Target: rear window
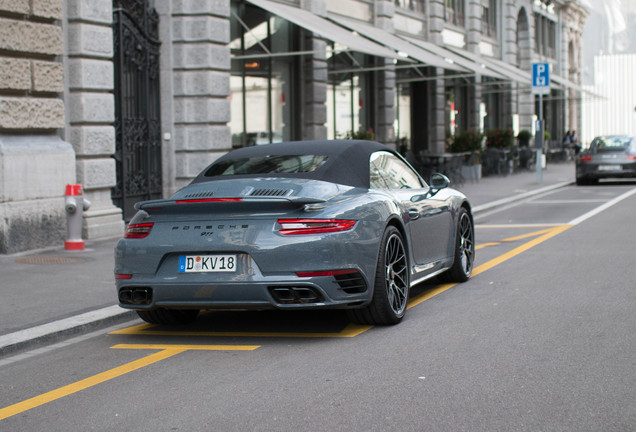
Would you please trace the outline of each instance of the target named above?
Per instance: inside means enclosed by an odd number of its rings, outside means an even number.
[[[313,172],[322,166],[327,161],[327,156],[319,155],[270,155],[266,156],[262,156],[221,161],[211,166],[205,173],[205,177],[259,174],[304,173]]]
[[[591,145],[591,150],[599,152],[617,152],[624,151],[630,148],[633,138],[629,136],[610,136],[608,137],[599,137],[595,138]]]

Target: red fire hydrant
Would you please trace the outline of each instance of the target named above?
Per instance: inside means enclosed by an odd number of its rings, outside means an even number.
[[[65,250],[84,250],[85,243],[82,239],[82,234],[83,212],[89,209],[91,204],[90,201],[84,198],[81,184],[67,184],[65,194],[65,209],[67,216],[67,228],[68,236],[64,243]]]

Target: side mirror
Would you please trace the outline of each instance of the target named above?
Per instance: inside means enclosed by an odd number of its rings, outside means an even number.
[[[430,175],[430,180],[429,182],[431,189],[435,191],[435,193],[440,190],[446,188],[450,185],[450,180],[445,175],[438,173],[434,173]]]

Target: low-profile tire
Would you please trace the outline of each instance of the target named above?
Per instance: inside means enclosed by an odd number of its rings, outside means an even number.
[[[457,229],[455,241],[455,248],[453,264],[449,270],[442,274],[442,279],[447,282],[465,282],[470,278],[473,269],[475,254],[474,231],[473,221],[466,209],[462,207],[459,212],[458,216]]]
[[[160,324],[175,325],[186,324],[194,321],[198,317],[199,310],[194,309],[190,310],[156,309],[154,310],[138,310],[137,313],[141,319],[152,324]]]
[[[403,238],[399,231],[394,226],[389,226],[383,234],[376,269],[372,302],[365,308],[348,310],[349,320],[360,324],[377,325],[393,325],[399,323],[405,315],[408,303],[410,276],[407,256]]]

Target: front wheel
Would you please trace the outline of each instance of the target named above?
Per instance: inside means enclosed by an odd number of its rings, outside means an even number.
[[[408,301],[410,279],[407,255],[402,236],[395,227],[390,226],[384,233],[382,240],[376,268],[373,297],[371,303],[365,308],[348,310],[350,320],[361,324],[378,325],[391,325],[399,323],[405,315]]]
[[[474,228],[472,219],[466,209],[462,207],[459,212],[455,242],[455,247],[454,260],[452,266],[447,272],[443,274],[443,278],[449,282],[463,282],[468,280],[472,273],[475,255],[474,234]]]

